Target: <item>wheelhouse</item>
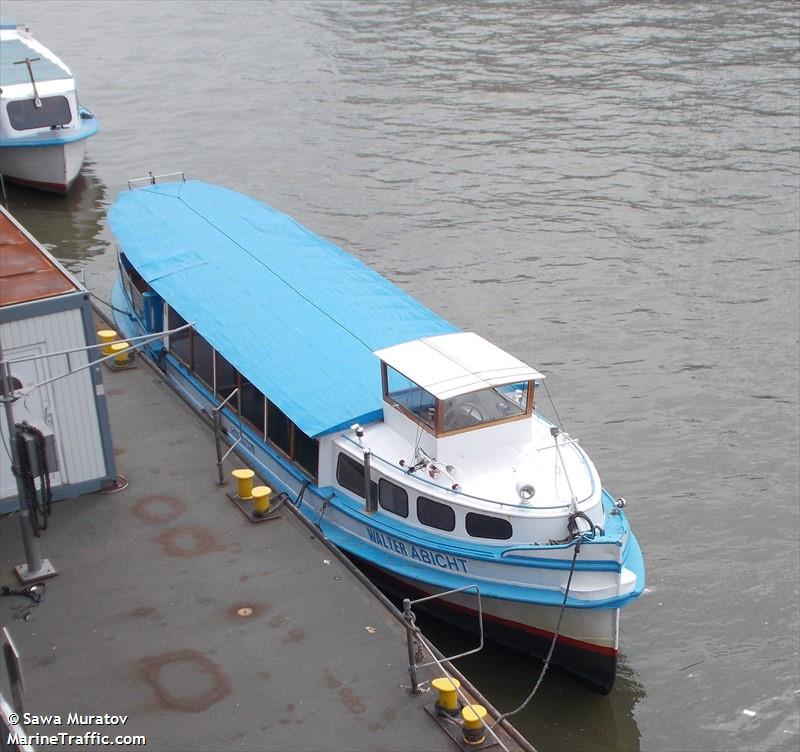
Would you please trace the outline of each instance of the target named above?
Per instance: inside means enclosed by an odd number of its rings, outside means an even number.
[[[474,333],[461,332],[453,334],[421,339],[375,352],[381,360],[383,401],[391,408],[398,411],[418,426],[437,438],[445,437],[486,427],[530,418],[533,411],[535,384],[543,375]]]

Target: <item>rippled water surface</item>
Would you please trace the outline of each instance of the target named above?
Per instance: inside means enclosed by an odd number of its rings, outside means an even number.
[[[31,24],[36,37],[62,55],[79,76],[81,100],[102,120],[79,185],[66,200],[9,188],[10,209],[101,296],[107,292],[115,264],[105,211],[130,178],[175,170],[248,193],[295,216],[315,231],[341,244],[454,323],[482,334],[545,372],[561,418],[590,452],[609,489],[628,498],[630,518],[646,554],[649,592],[623,612],[620,679],[611,695],[601,698],[554,671],[516,724],[541,750],[706,750],[795,749],[800,739],[798,504],[798,284],[800,168],[798,5],[794,2],[691,3],[375,2],[5,2],[3,15]],[[494,647],[463,666],[500,709],[515,707],[531,688],[540,668]]]

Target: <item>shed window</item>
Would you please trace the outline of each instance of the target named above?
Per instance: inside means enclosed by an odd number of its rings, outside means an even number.
[[[180,332],[169,335],[169,348],[171,352],[186,364],[189,365],[191,361],[191,330],[187,328]],[[171,306],[168,310],[168,325],[169,329],[174,329],[188,324]]]
[[[386,510],[402,517],[408,517],[408,495],[405,489],[385,479],[381,478],[379,482],[379,502],[381,507]]]
[[[267,437],[271,442],[289,456],[291,456],[292,444],[292,424],[288,417],[276,406],[269,401],[267,411]]]
[[[427,526],[446,531],[453,531],[455,527],[455,511],[449,506],[424,497],[418,497],[417,502],[417,516],[420,523]]]
[[[476,513],[467,513],[466,518],[466,528],[467,532],[470,536],[482,538],[506,540],[512,537],[513,530],[511,525],[508,521],[503,519]]]
[[[340,452],[337,463],[337,482],[341,487],[364,499],[364,471],[363,464]],[[372,487],[371,492],[374,499],[378,493],[377,483],[371,482]]]
[[[41,107],[37,108],[33,99],[10,101],[7,106],[7,111],[11,127],[16,130],[26,130],[53,126],[57,127],[69,124],[72,119],[69,103],[66,97],[62,96],[40,97]]]

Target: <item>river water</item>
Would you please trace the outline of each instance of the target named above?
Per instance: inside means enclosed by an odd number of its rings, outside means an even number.
[[[4,16],[25,23],[78,73],[81,99],[101,120],[102,132],[91,141],[82,179],[67,199],[8,188],[11,212],[102,297],[115,267],[105,212],[129,178],[176,170],[239,190],[277,207],[355,254],[461,328],[476,331],[545,372],[561,420],[590,452],[608,488],[629,500],[628,514],[646,555],[649,591],[623,612],[620,674],[614,692],[601,698],[554,671],[516,724],[541,750],[794,750],[800,742],[799,569],[798,561],[800,152],[800,22],[797,2],[688,3],[496,2],[24,2],[3,0]],[[495,647],[461,666],[503,711],[527,696],[539,669]],[[435,632],[447,650],[461,643]]]

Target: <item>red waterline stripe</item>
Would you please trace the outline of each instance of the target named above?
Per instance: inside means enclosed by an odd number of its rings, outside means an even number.
[[[517,622],[484,612],[484,618],[513,630],[531,633],[552,640],[553,632]],[[573,646],[585,651],[613,657],[618,657],[618,650],[612,647],[603,646],[564,636],[559,634],[557,642]],[[434,595],[416,586],[412,585],[382,569],[376,567],[382,575],[388,577],[406,588],[410,588],[423,596]],[[468,607],[442,600],[441,602],[447,607],[456,612],[477,616],[477,611]],[[551,608],[558,608],[556,605]]]
[[[29,187],[37,188],[58,193],[67,193],[69,186],[64,184],[36,181],[15,177],[5,176],[9,181]]]

